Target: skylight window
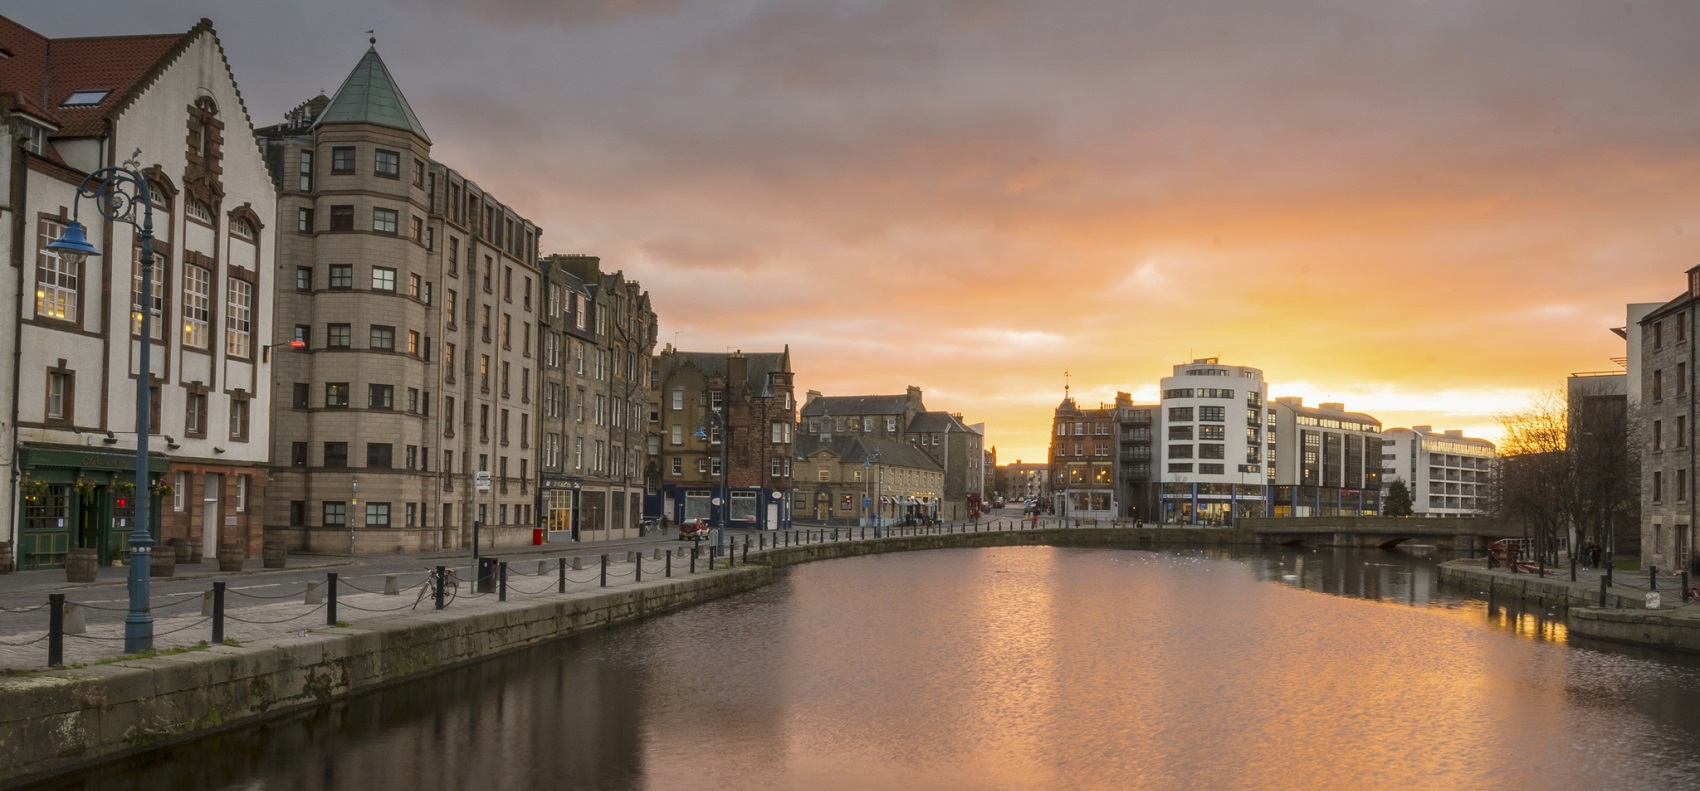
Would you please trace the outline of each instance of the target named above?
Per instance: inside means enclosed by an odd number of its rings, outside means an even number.
[[[62,103],[61,107],[65,108],[86,107],[98,105],[111,92],[109,89],[75,91]]]

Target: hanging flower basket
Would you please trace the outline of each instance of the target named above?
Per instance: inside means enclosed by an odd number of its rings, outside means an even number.
[[[135,490],[135,485],[133,481],[123,481],[118,484],[118,490],[120,494],[126,496],[133,495]]]
[[[34,502],[48,494],[49,488],[46,482],[38,479],[34,479],[27,482],[24,487],[25,496],[27,501]]]
[[[85,498],[91,497],[95,494],[96,488],[93,483],[83,478],[79,477],[75,482],[75,486],[79,494]]]
[[[169,484],[158,484],[152,488],[152,492],[159,497],[172,497],[176,494],[173,486]]]

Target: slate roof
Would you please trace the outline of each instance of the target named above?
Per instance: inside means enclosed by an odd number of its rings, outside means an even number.
[[[825,415],[842,416],[885,415],[902,415],[908,404],[908,395],[867,395],[865,396],[824,396],[813,400],[805,405],[801,414],[805,417],[817,417]]]
[[[943,412],[930,411],[918,413],[911,421],[907,429],[907,433],[942,433],[947,431],[954,432],[969,432],[973,430],[949,413]]]
[[[936,471],[942,468],[923,451],[904,443],[856,435],[833,435],[823,442],[820,436],[804,435],[796,438],[795,446],[797,458],[803,459],[822,450],[827,450],[840,457],[844,462],[854,464],[870,460],[875,451],[880,455],[879,463],[883,464]]]
[[[200,33],[211,30],[211,21],[203,19],[186,33],[50,39],[6,17],[0,15],[0,45],[11,51],[11,57],[0,59],[0,103],[58,126],[49,137],[84,137],[100,134],[108,118],[115,117]],[[96,104],[67,108],[61,106],[73,92],[81,90],[108,90]]]
[[[692,365],[706,376],[726,376],[728,353],[715,353],[674,351],[660,356],[670,367],[660,372],[663,380],[669,379],[686,365]],[[748,361],[748,383],[752,391],[759,393],[766,387],[768,374],[774,372],[790,372],[788,345],[785,351],[778,353],[748,353],[744,355]]]
[[[373,45],[364,55],[315,122],[315,126],[330,123],[367,123],[412,132],[429,144],[431,141]]]

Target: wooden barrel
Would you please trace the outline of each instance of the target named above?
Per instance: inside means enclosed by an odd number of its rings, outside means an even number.
[[[7,573],[13,571],[13,542],[7,541],[0,541],[0,574]]]
[[[242,570],[246,557],[246,548],[239,546],[223,546],[218,549],[217,556],[220,572],[236,572]]]
[[[286,567],[287,549],[287,540],[280,538],[266,538],[264,542],[262,551],[263,567],[270,569],[280,569]]]
[[[198,564],[202,562],[203,556],[202,545],[200,541],[194,538],[185,538],[184,543],[187,547],[187,558],[186,562],[189,564]]]
[[[173,577],[176,564],[176,557],[174,552],[155,552],[151,554],[149,566],[150,577]]]
[[[99,550],[94,548],[72,548],[68,550],[66,569],[66,576],[67,582],[95,582],[99,560]]]
[[[167,541],[174,559],[174,563],[183,564],[188,564],[190,561],[190,543],[188,539],[182,538],[172,538]]]

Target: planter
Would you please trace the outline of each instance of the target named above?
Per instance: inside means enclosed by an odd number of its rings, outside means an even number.
[[[99,562],[99,550],[94,548],[72,548],[67,551],[66,574],[67,582],[78,583],[89,583],[95,581]]]
[[[262,556],[264,569],[280,569],[286,567],[287,549],[287,543],[285,539],[279,538],[268,538],[264,540]]]
[[[175,552],[158,552],[151,555],[149,565],[150,577],[159,577],[164,578],[173,577],[176,564]]]
[[[226,546],[218,548],[217,556],[220,572],[238,572],[242,570],[246,557],[246,548],[239,546]]]
[[[12,572],[14,567],[13,548],[13,542],[0,542],[0,574]]]

